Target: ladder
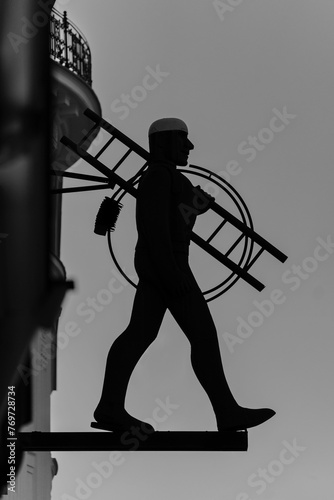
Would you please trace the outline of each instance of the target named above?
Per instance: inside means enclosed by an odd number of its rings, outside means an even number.
[[[61,139],[62,143],[106,177],[87,175],[57,171],[52,171],[53,175],[61,175],[74,178],[96,181],[102,184],[78,188],[69,188],[54,190],[53,193],[61,193],[109,188],[114,189],[116,185],[122,190],[136,198],[138,190],[135,186],[148,167],[149,153],[143,148],[115,127],[91,110],[87,108],[83,113],[94,122],[92,127],[77,144],[64,135]],[[217,203],[210,203],[210,209],[221,217],[222,221],[209,237],[205,240],[192,230],[191,240],[211,256],[229,269],[235,274],[257,290],[262,291],[266,286],[248,272],[250,268],[265,250],[282,263],[286,261],[287,256],[246,224]],[[209,243],[227,222],[240,231],[241,235],[224,254]],[[230,254],[243,239],[251,239],[252,244],[256,243],[260,248],[254,256],[242,267],[229,258]],[[111,169],[98,159],[116,139],[127,147],[127,151]],[[116,172],[132,152],[145,162],[133,177],[126,181]],[[83,148],[84,143],[100,128],[104,130],[111,136],[94,157]],[[193,164],[188,166],[201,169]]]

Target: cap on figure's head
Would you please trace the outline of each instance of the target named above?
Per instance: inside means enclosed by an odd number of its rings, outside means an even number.
[[[195,148],[188,138],[188,129],[186,124],[183,120],[176,118],[163,118],[153,122],[150,127],[148,132],[151,157],[157,160],[163,160],[163,159],[171,161],[177,165],[185,166],[188,162],[189,151]]]
[[[180,119],[176,118],[164,118],[157,120],[152,123],[149,129],[148,135],[150,136],[154,133],[170,131],[182,131],[188,133],[188,129],[186,124],[185,123],[185,122]]]

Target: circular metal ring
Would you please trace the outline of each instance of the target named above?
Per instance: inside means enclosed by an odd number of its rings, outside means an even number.
[[[185,169],[178,169],[179,172],[194,175],[208,180],[216,185],[224,191],[229,196],[236,206],[241,217],[243,223],[253,230],[253,222],[248,208],[240,195],[231,184],[217,174],[199,166],[190,165]],[[206,302],[210,302],[229,290],[240,278],[235,272],[231,272],[228,277],[217,285],[207,290],[202,292]],[[247,268],[252,257],[254,245],[253,240],[244,234],[244,245],[241,257],[236,264],[241,268]],[[109,250],[112,258],[118,270],[122,275],[133,287],[137,288],[137,286],[126,274],[120,266],[115,255],[112,245],[111,238],[111,231],[108,231],[107,234]],[[113,194],[112,199],[120,202],[127,193],[124,189],[120,188]],[[139,182],[141,176],[134,180],[133,184],[134,188]]]

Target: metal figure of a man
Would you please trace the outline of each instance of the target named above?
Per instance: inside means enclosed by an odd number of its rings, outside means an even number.
[[[207,211],[214,199],[199,187],[194,187],[188,178],[175,168],[187,165],[189,153],[194,147],[189,139],[187,126],[182,120],[175,118],[163,118],[152,123],[149,132],[150,160],[149,165],[139,183],[136,208],[136,221],[138,237],[135,253],[135,268],[139,278],[129,325],[113,343],[108,354],[101,398],[94,412],[94,417],[99,427],[106,430],[121,431],[138,425],[149,433],[154,431],[152,426],[133,417],[125,409],[126,392],[131,375],[140,358],[157,336],[167,308],[190,342],[192,367],[199,381],[209,398],[215,415],[218,431],[237,430],[257,426],[272,417],[276,413],[269,408],[250,409],[239,406],[230,389],[224,373],[216,329],[210,311],[188,263],[190,235],[197,216]]]

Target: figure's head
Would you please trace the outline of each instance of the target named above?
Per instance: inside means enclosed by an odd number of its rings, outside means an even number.
[[[187,166],[189,151],[195,148],[188,138],[188,129],[186,125],[182,120],[175,118],[164,118],[153,122],[149,129],[149,144],[151,157],[155,159],[163,159],[171,161],[180,166]]]

